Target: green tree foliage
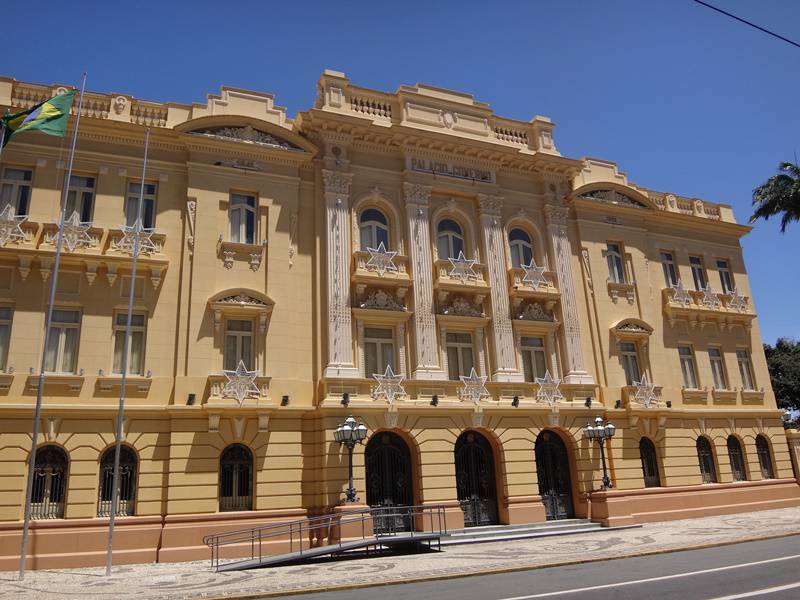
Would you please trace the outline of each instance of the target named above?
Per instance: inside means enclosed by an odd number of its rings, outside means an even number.
[[[800,221],[800,166],[792,163],[783,162],[778,166],[779,174],[772,176],[764,183],[754,190],[752,201],[755,208],[753,214],[750,218],[751,223],[758,219],[768,220],[772,216],[781,216],[781,232],[784,233],[787,226],[791,221]]]
[[[768,344],[764,345],[772,386],[780,408],[800,410],[800,341],[786,338],[779,338],[774,347]]]

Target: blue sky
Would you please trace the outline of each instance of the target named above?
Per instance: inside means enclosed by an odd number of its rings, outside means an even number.
[[[42,83],[73,83],[87,70],[90,90],[128,93],[143,99],[184,102],[201,101],[222,84],[273,92],[292,115],[313,103],[316,79],[325,67],[343,71],[358,85],[393,91],[400,85],[421,82],[473,93],[477,99],[490,103],[499,115],[526,120],[539,113],[556,121],[556,141],[561,152],[570,157],[591,156],[615,160],[636,184],[733,205],[740,223],[749,218],[751,190],[774,172],[777,163],[800,154],[800,50],[687,0],[653,1],[630,0],[401,2],[167,2],[115,5],[105,2],[51,3],[37,14],[36,27],[5,27],[0,42],[0,74]],[[797,296],[800,292],[800,223],[781,236],[776,222],[760,223],[742,242],[765,342],[781,336],[800,337]],[[793,39],[800,40],[800,2],[789,0],[710,0],[718,6]]]

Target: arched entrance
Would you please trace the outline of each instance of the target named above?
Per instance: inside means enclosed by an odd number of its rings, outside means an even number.
[[[475,430],[461,433],[455,444],[455,459],[457,491],[459,503],[464,514],[464,523],[466,527],[498,524],[498,518],[494,460],[492,449],[487,439]]]
[[[539,490],[545,509],[547,520],[552,520],[574,518],[569,458],[566,446],[560,436],[552,431],[544,430],[538,436],[535,443],[535,451]]]
[[[397,434],[390,432],[379,432],[373,435],[366,448],[365,455],[367,502],[370,507],[376,508],[395,507],[397,510],[388,510],[376,511],[373,524],[376,533],[386,533],[394,531],[412,531],[412,520],[405,508],[413,505],[413,483],[410,450],[404,440]]]

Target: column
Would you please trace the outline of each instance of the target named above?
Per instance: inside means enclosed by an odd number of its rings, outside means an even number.
[[[566,369],[563,379],[564,383],[577,384],[594,384],[593,379],[585,369],[584,365],[582,344],[575,285],[572,273],[571,263],[572,253],[567,231],[568,207],[549,204],[544,207],[546,219],[555,261],[555,268],[561,297],[561,301]]]
[[[439,365],[438,349],[434,308],[432,255],[430,232],[429,206],[431,187],[417,184],[405,183],[404,190],[409,231],[409,254],[414,280],[414,310],[413,323],[415,339],[414,369],[412,375],[414,379],[446,379],[446,374]]]
[[[483,328],[478,328],[475,333],[477,349],[478,351],[478,374],[482,376],[487,375],[487,370],[486,365],[484,345],[484,335]]]
[[[549,370],[553,378],[560,378],[558,367],[557,359],[556,336],[552,331],[547,334],[547,350],[549,358],[549,364],[550,362]]]
[[[406,331],[405,323],[399,323],[397,326],[397,345],[398,349],[397,353],[398,359],[397,366],[398,364],[398,373],[408,377],[406,362]]]
[[[329,170],[322,170],[326,211],[327,242],[325,259],[327,267],[328,343],[328,362],[323,376],[330,378],[356,378],[361,375],[354,364],[350,299],[350,250],[349,199],[352,174]]]
[[[514,340],[509,301],[507,273],[505,257],[505,242],[500,213],[502,208],[501,199],[495,196],[478,194],[481,215],[480,220],[483,234],[492,308],[492,329],[495,369],[492,375],[492,381],[519,382],[524,381],[524,375],[518,370],[514,346]]]

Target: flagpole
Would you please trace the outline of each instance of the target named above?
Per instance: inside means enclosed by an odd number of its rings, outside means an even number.
[[[37,394],[32,427],[31,449],[29,458],[24,517],[20,556],[19,573],[19,580],[24,579],[29,532],[32,492],[42,399],[45,380],[45,373],[47,350],[50,338],[50,326],[52,318],[62,246],[63,230],[69,187],[72,171],[78,131],[87,76],[84,72],[82,79],[81,88],[67,169],[65,176],[61,199],[60,216],[49,296],[47,312],[45,323],[44,343],[42,351],[38,381]]]
[[[142,212],[150,131],[148,127],[145,134],[144,153],[140,190],[137,205],[136,219],[134,223],[134,231],[132,257],[131,276],[128,298],[127,319],[123,347],[121,374],[121,382],[117,420],[116,425],[111,506],[108,537],[106,569],[106,576],[111,574],[113,558],[113,539],[115,524],[115,519],[118,508],[119,494],[119,469],[126,388],[126,384],[128,365],[128,353],[132,324],[132,317],[138,256],[140,249],[140,235],[143,228],[142,219]]]
[[[2,152],[5,140],[5,137],[6,127],[4,123],[0,126],[0,159],[2,156]]]

